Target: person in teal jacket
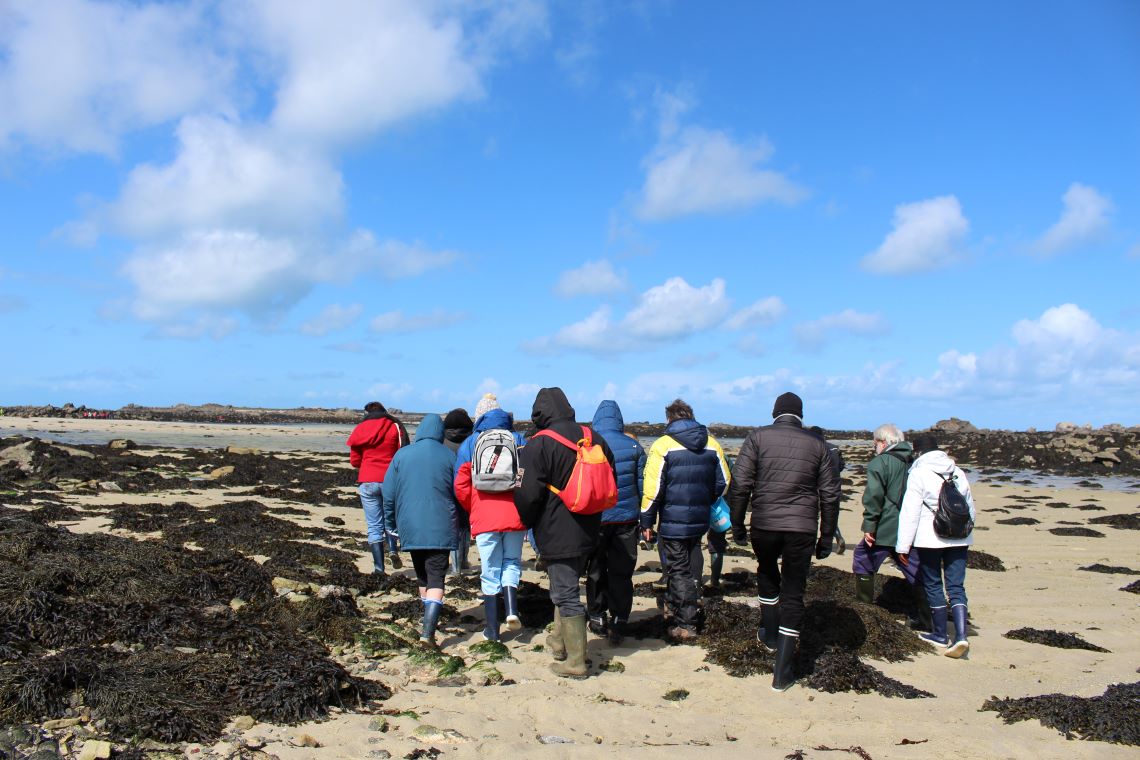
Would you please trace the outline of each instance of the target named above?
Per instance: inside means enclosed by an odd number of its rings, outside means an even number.
[[[444,422],[438,414],[427,414],[419,425],[413,443],[399,450],[393,458],[385,479],[384,502],[386,525],[389,533],[399,538],[403,549],[411,553],[424,610],[421,642],[434,645],[436,628],[443,604],[445,575],[447,571],[450,552],[457,547],[458,527],[457,515],[459,507],[454,496],[452,477],[456,455],[444,443]]]

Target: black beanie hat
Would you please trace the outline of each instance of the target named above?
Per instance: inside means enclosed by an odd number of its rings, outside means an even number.
[[[772,412],[773,418],[777,417],[784,414],[792,414],[802,418],[803,416],[803,406],[802,399],[797,395],[791,392],[786,392],[777,397]]]
[[[469,429],[473,428],[473,421],[465,409],[461,408],[457,408],[448,412],[444,419],[444,425],[445,429]]]

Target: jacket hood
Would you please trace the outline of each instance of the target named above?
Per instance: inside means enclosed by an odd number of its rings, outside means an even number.
[[[690,419],[676,420],[668,425],[665,432],[683,445],[686,449],[696,452],[702,451],[706,448],[708,440],[708,430],[704,425]]]
[[[955,465],[954,461],[942,450],[933,450],[923,454],[916,459],[912,467],[923,467],[944,475],[949,475],[954,472]]]
[[[604,400],[599,405],[592,420],[592,428],[599,431],[606,430],[604,431],[624,432],[624,420],[619,406],[616,401],[610,400]]]
[[[575,412],[562,389],[558,387],[540,389],[536,397],[532,410],[532,420],[538,429],[546,429],[554,422],[560,420],[568,420],[572,422],[575,420]]]
[[[423,440],[434,440],[442,443],[444,435],[444,426],[443,419],[437,414],[426,414],[416,430],[415,439],[417,442]]]
[[[481,416],[474,425],[474,433],[478,433],[486,430],[493,429],[513,430],[513,426],[509,413],[499,408],[490,410]]]
[[[901,441],[885,448],[882,453],[885,453],[889,451],[894,451],[905,454],[913,454],[913,447],[908,441]]]

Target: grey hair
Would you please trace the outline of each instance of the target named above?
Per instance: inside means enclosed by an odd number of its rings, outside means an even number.
[[[874,441],[882,441],[892,446],[905,440],[905,436],[896,425],[888,422],[877,427],[873,434]]]

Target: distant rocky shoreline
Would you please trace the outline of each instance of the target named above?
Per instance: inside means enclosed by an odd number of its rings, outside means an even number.
[[[1058,423],[1053,431],[1014,431],[979,429],[967,421],[951,417],[927,428],[937,433],[943,447],[958,461],[979,467],[1039,471],[1045,473],[1087,476],[1110,475],[1140,475],[1140,426],[1108,425],[1097,429],[1068,422]],[[309,408],[285,409],[248,408],[216,404],[146,407],[130,404],[114,411],[65,404],[61,406],[18,406],[0,407],[3,416],[18,417],[127,420],[252,425],[297,424],[354,424],[362,418],[360,410]],[[710,431],[721,439],[744,438],[753,427],[710,423]],[[642,438],[663,435],[664,423],[628,422],[627,431]],[[832,440],[869,440],[872,432],[865,430],[825,430],[826,435]],[[392,409],[393,413],[411,427],[417,424],[424,414]],[[519,420],[515,428],[529,433],[533,427],[529,420]]]

